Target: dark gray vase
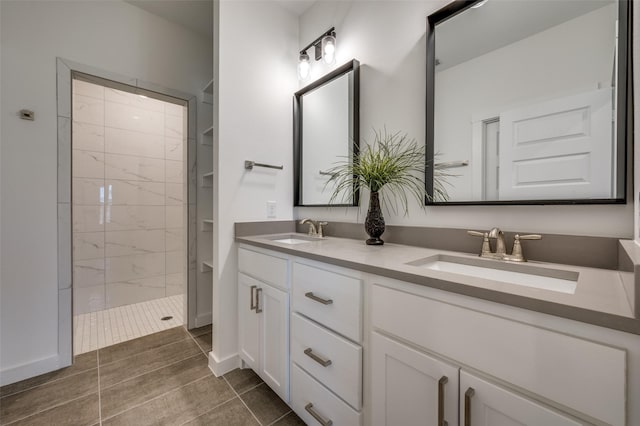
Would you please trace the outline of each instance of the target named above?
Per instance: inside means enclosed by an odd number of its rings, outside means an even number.
[[[365,221],[365,229],[370,238],[366,240],[366,245],[383,245],[384,241],[379,237],[385,232],[385,223],[381,208],[380,209],[379,194],[377,191],[370,193],[370,198],[369,207]]]

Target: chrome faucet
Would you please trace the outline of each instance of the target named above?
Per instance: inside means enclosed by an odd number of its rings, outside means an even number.
[[[469,235],[482,237],[483,241],[480,254],[480,257],[488,258],[498,260],[502,260],[518,262],[526,262],[526,259],[523,254],[521,240],[538,240],[542,239],[542,236],[537,234],[523,235],[516,234],[514,238],[514,242],[511,255],[507,254],[505,247],[504,234],[499,228],[492,228],[489,232],[467,231]],[[496,239],[496,247],[495,252],[491,250],[489,239]]]
[[[309,236],[314,236],[322,238],[324,237],[323,232],[323,226],[329,225],[328,224],[328,222],[319,221],[317,227],[316,226],[312,220],[308,218],[307,218],[300,220],[300,224],[303,225],[307,223],[309,224],[309,228],[308,233]]]

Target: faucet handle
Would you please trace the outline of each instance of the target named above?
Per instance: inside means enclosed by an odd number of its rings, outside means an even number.
[[[324,221],[319,221],[318,223],[317,232],[317,236],[321,238],[323,238],[324,237],[323,232],[323,226],[329,225],[328,224],[328,222]]]
[[[538,234],[534,234],[522,235],[516,234],[514,237],[514,242],[512,250],[512,255],[508,256],[508,260],[519,262],[526,262],[526,258],[524,257],[520,240],[538,240],[542,239],[542,236]]]
[[[480,256],[482,257],[491,254],[491,250],[489,241],[488,236],[489,238],[489,233],[487,232],[483,232],[468,230],[467,233],[472,236],[481,237],[483,238],[483,242],[482,244]]]
[[[542,239],[542,236],[538,234],[534,234],[522,235],[515,234],[515,239],[520,240],[538,240]]]

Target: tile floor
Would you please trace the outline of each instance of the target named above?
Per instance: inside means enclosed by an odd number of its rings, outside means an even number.
[[[129,305],[74,316],[74,355],[78,355],[111,345],[179,326],[183,325],[184,294],[167,297]],[[165,316],[174,316],[171,320],[164,321],[160,319]]]
[[[263,425],[291,426],[304,424],[276,394],[251,370],[235,370],[217,379],[208,368],[206,354],[211,350],[211,327],[207,326],[188,332],[181,326],[76,356],[73,366],[0,388],[0,425],[137,425]]]

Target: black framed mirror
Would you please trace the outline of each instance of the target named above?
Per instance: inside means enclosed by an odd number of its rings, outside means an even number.
[[[294,93],[294,134],[294,206],[358,206],[359,194],[355,192],[352,202],[347,204],[329,204],[334,187],[326,184],[331,175],[328,170],[335,166],[335,162],[344,161],[347,157],[351,161],[359,153],[359,62],[354,59]]]
[[[426,205],[626,204],[627,179],[627,155],[632,145],[633,110],[631,60],[631,2],[624,0],[517,0],[509,1],[483,0],[457,0],[427,17],[426,189],[427,193]]]

